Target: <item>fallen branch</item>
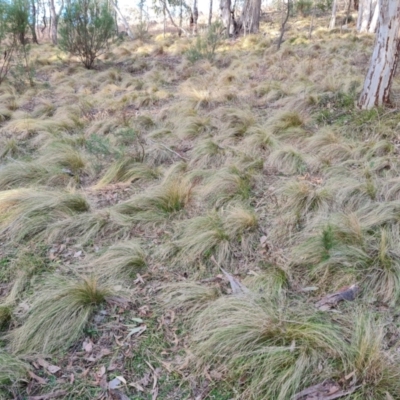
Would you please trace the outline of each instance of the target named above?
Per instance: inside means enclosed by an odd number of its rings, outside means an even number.
[[[186,161],[190,160],[189,159],[181,155],[175,151],[163,144],[159,142],[152,141],[151,139],[148,139],[151,143],[160,145],[161,146],[167,150],[178,156],[180,158]]]

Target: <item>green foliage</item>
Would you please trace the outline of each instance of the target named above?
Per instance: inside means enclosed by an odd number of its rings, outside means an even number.
[[[9,33],[23,45],[26,44],[26,35],[29,29],[29,20],[30,16],[29,7],[29,2],[26,0],[13,0],[5,5],[4,9],[6,18],[6,25],[4,29]]]
[[[108,50],[110,40],[115,36],[115,22],[113,16],[108,7],[107,3],[100,0],[74,0],[66,9],[60,20],[60,24],[59,35],[60,35],[59,46],[62,50],[70,53],[79,57],[81,61],[87,69],[92,69],[95,59]]]
[[[313,2],[308,0],[300,0],[295,3],[296,11],[298,12],[304,17],[310,13],[312,8]]]
[[[0,84],[5,80],[9,72],[12,72],[14,78],[23,76],[29,70],[28,76],[30,84],[32,85],[32,78],[33,74],[30,70],[29,54],[30,48],[27,44],[26,35],[29,29],[29,3],[25,0],[17,0],[10,2],[0,0],[0,53],[3,55],[0,60]]]
[[[186,52],[186,57],[191,63],[195,63],[197,61],[201,59],[206,59],[213,62],[217,48],[220,44],[222,39],[221,30],[222,32],[222,26],[220,22],[216,22],[211,25],[207,32],[204,36],[198,36],[193,44]]]

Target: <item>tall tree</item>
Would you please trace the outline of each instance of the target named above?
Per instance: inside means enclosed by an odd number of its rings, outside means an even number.
[[[231,32],[232,21],[231,4],[231,0],[220,0],[220,17],[222,21],[222,23],[226,31],[226,35],[229,36]]]
[[[390,91],[392,82],[397,66],[400,50],[400,40],[399,36],[400,20],[400,2],[393,0],[379,0],[379,26],[372,56],[370,62],[369,69],[364,84],[362,92],[358,101],[358,106],[362,109],[370,109],[376,106],[381,106],[385,104],[390,104]]]
[[[36,28],[37,12],[36,4],[35,0],[31,0],[31,14],[30,27],[32,35],[32,39],[34,43],[39,44],[36,32]]]
[[[213,0],[209,0],[209,11],[208,26],[210,27],[212,22],[212,18],[213,4]]]
[[[332,13],[330,22],[329,27],[329,29],[334,29],[336,24],[336,20],[337,4],[337,0],[333,0],[332,5]]]
[[[198,12],[197,0],[192,0],[192,4],[190,18],[190,27],[193,34],[197,34],[197,26],[199,13]]]
[[[49,7],[51,23],[50,26],[50,36],[51,40],[54,45],[57,45],[58,41],[58,35],[57,37],[58,27],[58,23],[59,17],[64,7],[64,0],[61,0],[60,5],[58,12],[57,13],[55,2],[57,0],[49,0]]]
[[[376,1],[374,12],[373,11],[373,16],[370,23],[368,31],[370,33],[374,33],[376,32],[379,16],[379,1]]]
[[[359,4],[358,16],[357,23],[357,31],[361,33],[363,32],[367,32],[369,28],[373,14],[375,8],[376,0],[361,0]],[[392,0],[395,1],[397,0]]]
[[[259,28],[260,17],[261,9],[261,0],[245,0],[240,18],[237,22],[235,30],[237,34],[241,29],[246,33],[254,33],[258,32]]]
[[[134,39],[134,35],[126,19],[122,13],[121,12],[116,2],[117,1],[111,0],[111,4],[121,21],[125,28],[126,32],[131,39]]]

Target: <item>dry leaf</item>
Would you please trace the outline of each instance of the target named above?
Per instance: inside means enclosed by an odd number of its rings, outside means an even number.
[[[47,369],[50,373],[54,374],[59,371],[61,370],[61,368],[57,366],[53,365],[49,365],[47,368]]]
[[[90,339],[86,339],[83,343],[82,345],[82,349],[87,353],[91,353],[93,349],[93,343]]]
[[[50,365],[47,361],[41,358],[40,357],[37,361],[37,363],[45,369],[47,369]]]
[[[122,382],[119,378],[121,377],[117,377],[113,379],[108,383],[108,388],[111,390],[118,388],[121,384]]]

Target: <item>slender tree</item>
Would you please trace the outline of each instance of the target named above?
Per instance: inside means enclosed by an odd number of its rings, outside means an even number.
[[[115,0],[110,0],[111,4],[121,21],[125,28],[126,32],[131,39],[135,39],[133,38],[135,37],[126,19],[122,13],[121,12]]]
[[[336,20],[337,6],[337,0],[333,0],[332,5],[332,13],[330,22],[329,27],[329,29],[334,29],[336,24]]]
[[[199,13],[198,12],[197,0],[192,0],[191,14],[190,17],[190,25],[192,33],[193,34],[197,34],[198,28],[197,29],[198,17]]]
[[[400,2],[393,0],[379,0],[379,6],[380,10],[379,17],[379,26],[372,56],[370,61],[370,65],[364,83],[363,89],[358,102],[358,106],[362,109],[370,109],[376,106],[381,106],[386,104],[390,104],[390,91],[392,82],[397,66],[400,50],[399,27],[400,29]]]
[[[54,45],[57,45],[58,41],[57,33],[58,29],[58,23],[59,13],[56,12],[55,1],[56,0],[51,0],[49,1],[50,15],[51,20],[50,31],[50,36],[51,40]],[[61,13],[61,9],[60,7],[60,11]]]
[[[213,4],[213,0],[210,0],[209,3],[209,11],[208,26],[210,27],[212,22],[212,18]]]
[[[229,36],[231,32],[232,21],[231,4],[231,0],[220,0],[220,17],[223,25],[226,31],[226,35]]]

